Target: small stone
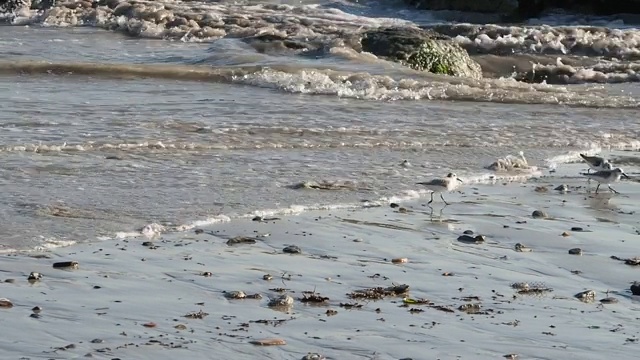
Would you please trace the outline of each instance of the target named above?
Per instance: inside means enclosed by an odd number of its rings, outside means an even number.
[[[475,244],[480,244],[486,241],[486,237],[482,235],[478,235],[474,237],[469,235],[462,235],[457,238],[457,240],[464,243]]]
[[[67,261],[63,262],[58,262],[53,264],[53,268],[60,269],[66,269],[64,268],[73,269],[78,269],[79,267],[79,263],[75,261]]]
[[[612,297],[608,297],[600,300],[601,303],[604,304],[614,304],[619,302],[620,301],[616,298]]]
[[[507,354],[503,356],[505,358],[509,360],[514,360],[518,359],[519,356],[516,354]]]
[[[560,185],[554,189],[554,190],[562,192],[567,192],[568,190],[568,186],[565,184],[561,184],[563,185]]]
[[[96,338],[96,339],[91,340],[90,342],[94,344],[104,343],[102,342],[104,342],[104,340]]]
[[[182,324],[177,324],[179,325],[175,325],[174,328],[178,330],[185,330],[187,329],[186,325]]]
[[[42,274],[41,274],[37,272],[31,272],[28,277],[28,281],[30,281],[32,282],[40,280],[43,277]]]
[[[355,238],[357,239],[353,239],[353,242],[363,242],[364,240],[360,238]]]
[[[403,263],[407,263],[408,261],[408,259],[406,258],[395,258],[390,261],[395,264]]]
[[[442,273],[442,276],[453,276],[454,274],[450,272],[446,272]]]
[[[202,229],[197,229],[193,232],[195,232],[195,234],[200,234],[204,233],[204,230]]]
[[[252,218],[252,221],[260,222],[264,220],[263,219],[261,216],[254,216],[256,217]]]
[[[539,210],[535,210],[534,212],[533,210],[532,217],[535,219],[544,219],[548,218],[548,214],[543,211]]]
[[[333,309],[329,309],[324,313],[328,316],[333,316],[338,314],[338,311]]]
[[[632,293],[632,295],[640,295],[640,282],[635,281],[630,287],[630,289]]]
[[[406,213],[409,211],[405,208],[403,207],[399,207],[401,208],[398,208],[398,212],[401,213]]]
[[[11,308],[13,307],[13,303],[8,299],[4,298],[0,298],[0,308]]]
[[[7,279],[3,281],[6,283],[15,283],[16,280],[14,279]]]
[[[263,280],[268,281],[272,280],[273,278],[274,277],[270,274],[267,274],[263,275]]]
[[[398,208],[400,205],[396,203],[391,203],[390,206],[392,208]]]
[[[563,232],[561,235],[561,236],[566,237],[570,236],[571,235],[567,232]]]
[[[205,277],[210,277],[212,276],[212,272],[206,271],[207,272],[203,272],[201,275]]]
[[[308,353],[307,355],[303,356],[301,360],[325,360],[326,358],[326,357],[320,354],[316,353]]]
[[[230,299],[242,299],[246,298],[246,293],[245,293],[242,291],[232,291],[228,292],[225,292],[225,297],[226,297]]]
[[[269,346],[286,345],[286,341],[282,339],[272,338],[273,339],[269,339],[251,340],[250,343],[252,344],[262,346]]]
[[[142,244],[142,246],[148,247],[152,247],[154,246],[153,242],[149,241],[144,241]]]
[[[568,253],[572,255],[582,255],[583,253],[582,249],[578,248],[573,248],[569,250],[568,249]]]
[[[472,235],[475,233],[471,230],[466,230],[462,233],[468,235]]]
[[[528,247],[523,244],[519,243],[518,243],[516,244],[515,245],[515,251],[518,252],[532,252],[532,249]]]
[[[284,253],[294,254],[298,254],[302,253],[302,251],[299,246],[293,245],[289,245],[291,246],[286,246],[283,250]]]
[[[149,328],[153,328],[157,326],[157,324],[153,322],[150,322],[143,324],[143,326]]]
[[[548,190],[548,188],[544,186],[539,186],[535,188],[535,191],[541,193],[547,192]]]
[[[570,230],[574,232],[581,232],[585,230],[581,227],[572,227]]]
[[[36,306],[32,308],[32,312],[36,313],[40,313],[42,310],[43,309],[39,306]]]
[[[593,290],[586,290],[575,295],[575,297],[584,302],[592,302],[595,300],[596,292]]]
[[[286,295],[282,295],[270,300],[268,304],[269,307],[285,307],[293,305],[294,301],[294,299],[290,296]]]
[[[41,316],[41,314],[33,313],[29,315],[32,318],[39,319]]]

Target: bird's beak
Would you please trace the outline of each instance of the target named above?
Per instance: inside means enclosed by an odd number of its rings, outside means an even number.
[[[460,182],[463,182],[463,180],[459,178],[456,179]]]
[[[628,179],[630,179],[630,178],[627,174],[623,173],[622,172],[622,176],[623,176]]]

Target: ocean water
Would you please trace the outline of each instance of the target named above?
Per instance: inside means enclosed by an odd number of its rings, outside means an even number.
[[[452,15],[415,10],[393,2],[320,1],[183,2],[137,1],[129,12],[105,7],[58,7],[46,12],[27,11],[6,15],[0,29],[0,185],[4,193],[0,200],[0,251],[56,246],[116,237],[189,230],[196,226],[246,216],[282,216],[307,209],[375,206],[397,198],[424,196],[415,182],[454,171],[469,183],[535,175],[566,162],[578,161],[577,152],[639,148],[640,64],[640,30],[615,18],[588,18],[566,15],[532,20],[526,24],[479,25],[449,22]],[[353,38],[364,30],[387,26],[432,27],[455,38],[484,67],[485,79],[473,80],[421,73],[353,49]],[[528,172],[498,173],[486,168],[490,163],[522,151],[533,170]],[[284,45],[284,41],[261,41],[258,35],[272,35],[306,45],[303,50]],[[547,80],[540,83],[517,81],[542,74]],[[330,190],[312,189],[309,185],[333,184]],[[192,24],[185,17],[195,18],[212,26]]]

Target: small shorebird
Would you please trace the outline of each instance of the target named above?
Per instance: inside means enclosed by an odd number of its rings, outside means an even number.
[[[610,162],[603,157],[595,156],[589,156],[581,153],[580,155],[590,167],[588,173],[590,169],[597,171],[608,171],[612,170],[612,166]]]
[[[602,170],[595,173],[581,173],[588,178],[592,179],[598,182],[595,193],[597,194],[601,184],[607,184],[610,191],[618,194],[618,192],[612,188],[610,184],[619,181],[621,177],[630,178],[624,172],[621,168],[616,168],[611,170]]]
[[[457,177],[455,173],[449,173],[446,177],[434,179],[430,181],[426,182],[419,182],[415,184],[424,185],[427,189],[431,190],[431,198],[428,204],[431,204],[433,201],[433,197],[434,193],[440,193],[440,197],[446,205],[449,205],[443,197],[443,192],[449,192],[454,190],[460,185],[456,182],[462,182],[462,180]]]

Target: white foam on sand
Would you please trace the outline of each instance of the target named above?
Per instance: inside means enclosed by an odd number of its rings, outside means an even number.
[[[95,358],[211,359],[211,353],[222,359],[300,359],[309,352],[316,352],[332,359],[496,359],[508,354],[518,354],[521,359],[572,359],[633,358],[639,333],[636,323],[639,300],[628,291],[631,281],[640,280],[639,270],[609,256],[625,258],[640,255],[640,219],[637,215],[640,186],[636,179],[613,185],[620,195],[587,193],[586,181],[577,174],[586,168],[581,162],[560,166],[555,172],[524,183],[467,184],[460,193],[444,194],[451,207],[435,201],[433,212],[423,205],[425,198],[407,199],[398,208],[382,207],[355,210],[341,209],[308,212],[267,221],[253,221],[249,218],[199,225],[199,231],[160,234],[149,244],[144,236],[27,253],[1,254],[0,280],[15,279],[14,283],[0,283],[0,296],[13,301],[13,308],[0,308],[5,331],[0,358],[77,358],[90,353]],[[347,294],[363,288],[387,286],[409,284],[409,299],[428,299],[433,305],[403,305],[403,295],[376,300],[351,299]],[[275,289],[282,288],[296,300],[290,309],[269,309],[268,300],[279,295]],[[536,296],[518,294],[511,284],[523,282],[553,290]],[[313,291],[330,298],[324,305],[302,304],[302,291]],[[469,244],[457,240],[466,229],[487,237],[483,244]],[[223,292],[238,290],[262,295],[262,299],[228,300]],[[249,341],[265,338],[284,338],[286,346],[255,346]],[[71,260],[80,262],[77,270],[53,270],[52,263]],[[583,303],[573,296],[587,289],[596,291],[595,303]],[[238,236],[255,238],[254,244],[227,245],[228,239]],[[480,304],[481,314],[468,314],[457,309],[464,304]],[[285,254],[282,249],[290,244],[301,247],[302,254]],[[31,284],[26,279],[30,272],[40,272],[44,278]],[[208,314],[202,319],[185,318],[187,313],[202,311]],[[533,219],[533,210],[546,211],[549,219]],[[533,252],[515,252],[516,242],[532,248]],[[598,301],[608,296],[619,299],[617,304],[602,304]],[[625,164],[625,171],[637,177],[638,169]],[[568,184],[568,192],[553,191],[559,184]],[[34,306],[43,307],[38,317],[30,316]],[[582,256],[567,253],[571,248],[582,248]],[[390,259],[407,257],[407,263],[393,264]],[[272,274],[273,280],[263,280],[264,274]],[[344,303],[358,306],[345,309]],[[338,312],[328,317],[327,310]]]

